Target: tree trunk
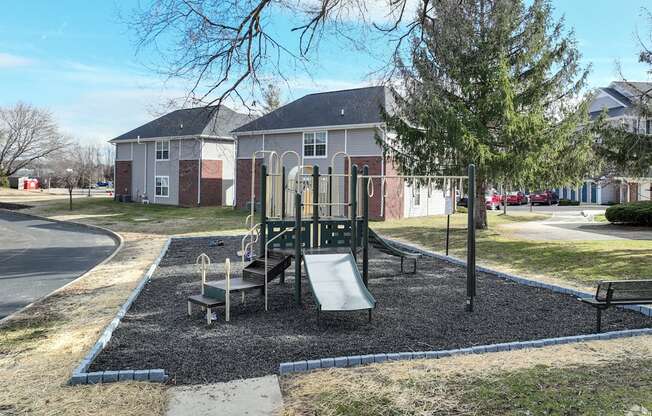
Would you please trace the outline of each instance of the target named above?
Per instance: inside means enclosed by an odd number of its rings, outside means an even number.
[[[476,229],[488,229],[485,195],[486,191],[486,181],[482,178],[477,178],[476,184],[475,207],[475,217]]]
[[[72,211],[72,188],[70,188],[68,189],[69,193],[69,210]]]

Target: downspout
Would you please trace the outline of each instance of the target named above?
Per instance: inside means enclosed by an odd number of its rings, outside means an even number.
[[[114,154],[113,175],[113,200],[115,201],[117,200],[116,187],[116,183],[117,159],[117,144],[115,143],[110,143],[113,145],[114,149]],[[48,179],[48,190],[50,186],[50,181]]]
[[[233,156],[233,170],[232,175],[233,173],[232,200],[232,206],[235,210],[236,207],[237,179],[237,166],[238,158],[237,160],[238,145],[239,141],[237,135],[234,141]]]
[[[156,189],[156,180],[157,168],[158,162],[156,156],[156,141],[155,143],[155,149],[154,168],[154,193],[153,195],[154,203],[155,205],[157,200]],[[168,183],[168,188],[169,186],[169,181]],[[168,192],[169,194],[169,189]]]
[[[144,173],[144,185],[143,194],[147,195],[147,166],[148,162],[147,147],[147,143],[142,143],[145,145],[145,149],[144,156],[145,154]],[[140,136],[137,136],[137,144],[140,145]]]
[[[200,151],[198,163],[198,188],[197,201],[197,205],[200,206],[201,204],[201,173],[202,167],[203,153],[204,139],[202,138],[200,142]]]

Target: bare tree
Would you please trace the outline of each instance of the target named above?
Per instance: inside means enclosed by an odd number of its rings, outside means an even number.
[[[280,95],[281,93],[280,88],[274,84],[271,83],[262,89],[262,109],[265,114],[269,113],[280,107],[281,103]]]
[[[50,113],[27,104],[19,103],[9,108],[0,108],[0,177],[7,177],[37,161],[65,148],[68,142],[58,131],[57,126]]]
[[[76,155],[72,152],[68,152],[60,157],[52,160],[50,166],[52,174],[51,181],[56,184],[56,186],[62,187],[68,190],[69,198],[69,210],[73,210],[73,190],[79,185],[81,174],[76,163]]]
[[[365,49],[364,38],[373,32],[387,38],[394,45],[396,54],[408,39],[419,39],[418,32],[436,0],[371,0],[152,0],[136,11],[127,20],[137,37],[139,49],[146,48],[159,52],[165,63],[160,70],[168,76],[192,79],[192,85],[187,96],[211,104],[220,104],[228,97],[238,100],[249,109],[247,100],[261,85],[261,80],[271,76],[286,80],[282,65],[292,61],[294,67],[304,66],[312,52],[318,49],[320,39],[327,33],[349,42],[356,48]],[[296,25],[286,28],[295,38],[272,27],[275,12],[295,17]],[[376,16],[377,23],[368,16]],[[461,0],[439,0],[457,2]]]

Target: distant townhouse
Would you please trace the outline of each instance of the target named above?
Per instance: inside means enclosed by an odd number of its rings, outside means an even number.
[[[124,201],[186,206],[209,206],[232,205],[234,200],[235,139],[230,132],[237,127],[252,120],[250,116],[238,113],[226,107],[217,111],[216,107],[202,107],[174,111],[110,140],[116,146],[115,171],[115,197]]]
[[[652,82],[623,82],[617,81],[604,88],[600,88],[590,105],[589,112],[591,119],[596,120],[605,110],[609,122],[623,125],[630,131],[650,136],[652,141],[652,119],[646,119],[641,117],[636,108],[636,102],[642,94],[646,94],[652,98]],[[565,187],[557,189],[560,198],[564,198],[589,204],[609,204],[652,199],[652,170],[647,176],[639,178],[627,177],[616,172],[610,172],[600,177],[587,179],[578,187]]]
[[[381,109],[391,113],[394,107],[392,94],[388,88],[380,86],[328,92],[307,95],[275,110],[234,130],[237,141],[236,184],[236,206],[246,208],[250,200],[252,163],[255,163],[257,178],[261,164],[270,162],[259,151],[274,151],[280,155],[288,151],[295,151],[299,156],[301,165],[316,165],[324,174],[337,152],[343,152],[350,156],[352,164],[357,165],[360,170],[366,164],[371,175],[397,175],[396,168],[379,143],[395,136],[388,130],[381,116]],[[414,187],[402,180],[375,180],[373,184],[373,195],[370,199],[370,217],[376,219],[388,219],[444,213],[444,197],[442,191],[434,187]],[[285,157],[283,163],[291,179],[297,174],[297,159],[292,157]],[[341,154],[334,159],[335,173],[348,173],[348,166]],[[337,189],[338,197],[342,202],[347,189]],[[254,190],[258,193],[258,181],[254,182]]]

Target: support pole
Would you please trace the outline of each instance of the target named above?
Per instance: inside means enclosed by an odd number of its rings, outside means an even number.
[[[281,220],[284,220],[286,215],[286,184],[287,186],[285,173],[286,173],[285,167],[284,165],[281,169]]]
[[[282,223],[284,223],[286,216],[286,185],[287,187],[285,172],[286,174],[286,170],[284,165],[281,168],[281,213],[280,215]],[[285,284],[285,270],[281,272],[280,279],[280,284]]]
[[[357,259],[356,251],[357,245],[357,188],[357,166],[353,165],[351,169],[350,186],[350,196],[350,203],[351,237],[351,248],[353,256]]]
[[[329,217],[332,217],[332,207],[333,199],[332,180],[332,176],[333,170],[332,166],[329,166],[327,171],[328,175],[328,204],[329,202],[328,209],[328,213]]]
[[[450,225],[450,214],[448,214],[447,217],[446,236],[445,251],[445,255],[448,256],[449,254],[449,245]]]
[[[319,179],[319,166],[315,165],[313,168],[313,172],[312,176],[313,180],[312,211],[312,247],[316,249],[319,245]]]
[[[365,178],[363,182],[363,195],[364,193],[363,202],[363,259],[363,282],[366,287],[368,286],[368,266],[369,254],[368,249],[369,229],[368,221],[369,223],[369,197],[368,192],[370,179],[366,176],[369,174],[369,168],[366,164],[363,168],[363,175],[365,175]]]
[[[475,216],[476,188],[475,165],[471,164],[468,167],[468,202],[467,225],[468,230],[467,243],[467,291],[466,310],[472,313],[474,305],[473,304],[476,293],[476,244]]]
[[[302,258],[301,253],[302,247],[301,235],[302,237],[301,229],[302,225],[301,220],[301,194],[297,192],[295,195],[295,227],[294,231],[295,235],[294,241],[295,245],[295,254],[294,258],[295,266],[295,294],[294,292],[295,301],[299,306],[301,303],[301,266]]]
[[[259,257],[263,259],[265,255],[266,235],[266,211],[267,207],[266,200],[266,194],[267,174],[267,170],[266,165],[262,165],[261,168],[260,202],[260,234],[259,253]]]

